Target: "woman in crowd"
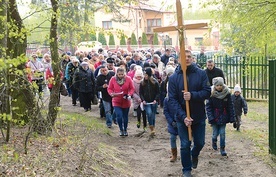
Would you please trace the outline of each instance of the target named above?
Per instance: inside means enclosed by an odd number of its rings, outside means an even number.
[[[153,74],[152,68],[148,67],[149,68],[145,68],[144,79],[140,87],[140,94],[141,100],[143,103],[144,109],[148,118],[149,126],[151,132],[151,136],[154,136],[155,134],[155,121],[157,105],[157,101],[159,100],[160,91],[159,90],[159,84],[157,80],[152,77],[152,73]]]
[[[132,96],[134,92],[134,88],[133,83],[130,77],[126,76],[126,71],[122,68],[118,68],[116,72],[116,75],[112,77],[109,83],[108,88],[108,92],[109,94],[112,98],[112,105],[113,105],[117,120],[120,130],[120,136],[128,136],[127,127],[128,129],[128,117],[129,109],[131,105],[131,96]]]

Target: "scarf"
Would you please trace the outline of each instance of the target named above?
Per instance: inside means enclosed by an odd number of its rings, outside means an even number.
[[[224,83],[223,88],[221,92],[215,90],[214,84],[211,88],[212,91],[211,92],[211,97],[216,97],[214,98],[222,99],[226,97],[226,95],[230,93],[230,90]]]
[[[124,84],[126,79],[125,78],[124,76],[121,80],[116,74],[116,81],[120,86]]]
[[[133,80],[135,83],[140,84],[143,80],[144,79],[139,80],[134,77]]]

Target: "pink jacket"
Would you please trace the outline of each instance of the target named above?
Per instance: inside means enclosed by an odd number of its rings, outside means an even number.
[[[132,70],[128,72],[127,75],[128,76],[132,79],[133,79],[135,74],[135,70]]]
[[[134,92],[134,86],[132,80],[129,76],[126,76],[126,78],[125,82],[121,87],[116,81],[116,76],[113,76],[110,81],[107,90],[110,95],[113,93],[119,93],[123,91],[123,94],[116,96],[112,98],[112,105],[115,106],[123,108],[129,108],[131,105],[131,100],[124,99],[123,96],[126,95],[132,96]]]

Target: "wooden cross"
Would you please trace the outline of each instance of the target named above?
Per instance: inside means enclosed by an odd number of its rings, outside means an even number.
[[[180,0],[176,0],[176,4],[177,20],[178,24],[177,26],[173,26],[163,27],[153,29],[154,32],[160,32],[175,31],[177,30],[179,35],[180,53],[180,61],[181,67],[183,71],[184,91],[184,92],[188,92],[188,88],[186,72],[187,68],[186,61],[185,44],[184,37],[184,30],[191,29],[196,29],[204,27],[208,26],[207,25],[207,23],[190,24],[184,25],[183,23],[182,12],[182,8]],[[190,114],[190,110],[189,101],[186,100],[186,112],[187,118],[191,119]],[[191,141],[192,139],[192,133],[191,126],[188,127],[189,140]]]

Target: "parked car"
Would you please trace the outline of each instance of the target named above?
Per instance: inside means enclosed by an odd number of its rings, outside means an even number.
[[[80,52],[81,51],[91,52],[92,50],[93,49],[97,51],[99,48],[102,48],[102,43],[101,43],[97,41],[82,41],[84,42],[80,42],[77,46],[77,48]]]

